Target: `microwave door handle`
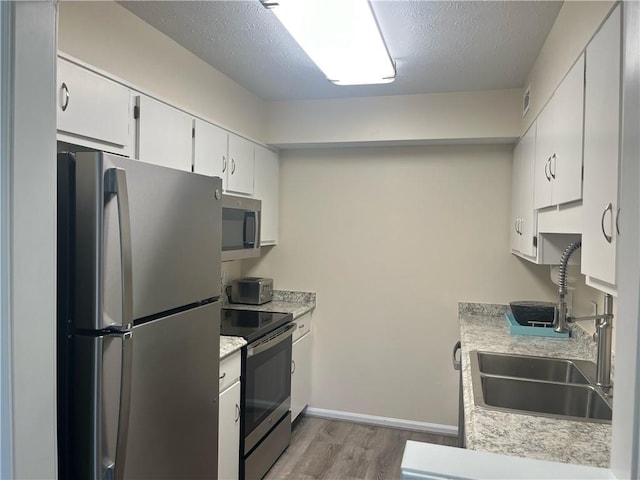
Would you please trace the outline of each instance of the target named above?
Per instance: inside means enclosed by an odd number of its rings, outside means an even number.
[[[118,224],[120,237],[122,297],[122,306],[121,329],[128,330],[132,329],[133,315],[132,284],[132,258],[131,235],[128,193],[126,171],[121,168],[109,168],[105,174],[105,192],[115,194],[117,198]]]
[[[255,247],[256,243],[256,212],[253,211],[249,212],[245,212],[244,216],[243,227],[243,246],[246,248],[251,248]]]

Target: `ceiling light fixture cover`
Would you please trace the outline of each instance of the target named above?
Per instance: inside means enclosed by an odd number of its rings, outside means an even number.
[[[339,85],[356,85],[390,83],[396,78],[395,66],[390,57],[368,0],[261,0],[264,6],[272,10],[279,20],[308,55],[332,83]]]

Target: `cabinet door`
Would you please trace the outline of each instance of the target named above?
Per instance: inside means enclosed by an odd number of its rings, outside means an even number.
[[[219,427],[218,450],[218,479],[223,480],[237,480],[239,476],[239,452],[240,430],[240,382],[237,382],[220,394],[219,401]]]
[[[279,204],[279,159],[277,154],[263,147],[255,145],[255,173],[254,198],[262,200],[261,213],[261,245],[275,245],[278,240]]]
[[[138,113],[137,126],[137,158],[146,162],[191,172],[192,168],[192,131],[193,117],[179,110],[140,94],[137,98]]]
[[[521,196],[521,183],[522,177],[521,172],[522,140],[516,146],[513,153],[512,176],[512,211],[510,229],[510,243],[511,251],[520,252],[520,227],[521,219],[520,214],[521,208],[520,204]]]
[[[293,343],[292,354],[291,402],[291,416],[293,422],[302,411],[308,404],[310,399],[311,383],[311,333],[307,333]]]
[[[544,208],[552,205],[552,178],[550,169],[552,159],[555,134],[554,117],[554,98],[552,98],[540,114],[537,120],[537,131],[535,153],[534,205],[536,209]]]
[[[129,145],[129,124],[130,120],[129,109],[130,92],[128,88],[89,71],[66,60],[59,58],[57,64],[57,87],[58,97],[57,120],[57,130],[63,133],[75,135],[98,141],[123,147]]]
[[[227,190],[250,195],[254,192],[254,144],[248,140],[231,133],[229,135],[229,170],[227,176]]]
[[[584,55],[582,55],[559,86],[554,95],[555,139],[550,168],[552,180],[552,204],[557,205],[582,199],[583,132],[584,88],[584,74],[585,68]]]
[[[588,280],[595,279],[614,286],[616,279],[616,230],[619,148],[621,23],[620,7],[618,7],[591,41],[586,50],[585,123],[584,154],[583,242],[581,268]]]
[[[524,255],[531,257],[535,257],[537,253],[537,249],[534,245],[534,238],[537,234],[537,215],[534,208],[534,176],[537,123],[534,123],[524,135],[519,145],[521,149],[520,154],[520,185],[519,189],[520,197],[519,203],[520,227],[520,238],[519,251]]]
[[[195,119],[194,126],[194,172],[210,176],[216,176],[221,178],[223,183],[223,189],[226,190],[226,182],[228,146],[228,132],[214,125],[199,119]]]

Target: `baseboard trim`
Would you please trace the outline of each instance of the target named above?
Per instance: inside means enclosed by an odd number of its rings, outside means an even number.
[[[436,424],[409,420],[385,417],[354,413],[317,408],[307,407],[305,411],[306,415],[313,417],[341,420],[346,421],[363,424],[403,429],[418,432],[457,436],[459,430],[456,426]]]

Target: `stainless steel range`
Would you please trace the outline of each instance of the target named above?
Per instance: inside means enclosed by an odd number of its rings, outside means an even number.
[[[242,350],[241,397],[241,442],[239,455],[240,465],[240,478],[247,480],[262,479],[289,444],[291,432],[290,398],[291,386],[292,333],[296,327],[291,314],[242,310],[222,309],[221,334],[244,337],[248,343]]]

